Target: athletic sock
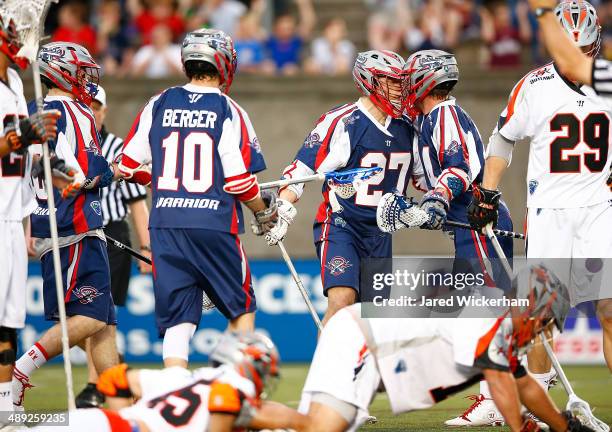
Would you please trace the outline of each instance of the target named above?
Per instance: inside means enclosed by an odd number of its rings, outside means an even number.
[[[48,355],[43,347],[37,342],[24,354],[16,361],[15,367],[20,373],[29,377],[33,371],[39,368],[48,361]]]
[[[13,412],[13,402],[11,392],[11,381],[5,382],[0,383],[0,412]],[[2,419],[0,419],[0,426],[2,423]]]
[[[483,379],[483,380],[480,381],[480,394],[482,394],[485,398],[490,399],[492,399],[491,393],[488,385],[487,381]]]
[[[532,376],[545,391],[548,391],[549,382],[551,377],[551,373],[549,372],[539,374],[529,372]]]

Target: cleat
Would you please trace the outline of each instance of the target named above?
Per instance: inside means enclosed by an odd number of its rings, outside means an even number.
[[[549,426],[532,413],[530,412],[526,412],[523,416],[524,418],[528,418],[534,421],[542,431],[550,431]]]
[[[378,421],[377,417],[369,415],[369,417],[368,415],[365,421],[365,424],[369,424],[368,425],[372,424],[376,424]]]
[[[30,383],[28,376],[24,374],[15,367],[13,373],[12,385],[13,405],[15,412],[23,412],[24,408],[23,404],[24,400],[25,392],[27,389],[36,387]]]
[[[88,383],[84,389],[79,393],[75,399],[76,408],[101,408],[105,402],[105,398],[103,394],[98,391],[95,383]]]
[[[466,398],[475,401],[464,413],[457,417],[450,420],[445,421],[446,426],[456,427],[491,426],[504,426],[504,421],[503,417],[495,405],[492,399],[486,398],[481,394],[468,396]]]

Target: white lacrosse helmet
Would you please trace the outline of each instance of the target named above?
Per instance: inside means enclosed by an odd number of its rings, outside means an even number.
[[[554,13],[564,29],[577,46],[582,48],[587,47],[592,47],[586,54],[592,57],[597,56],[599,52],[601,43],[601,27],[598,19],[596,10],[589,2],[581,0],[570,0],[559,3],[555,8]]]
[[[441,50],[433,49],[417,51],[406,60],[405,71],[406,77],[405,100],[404,100],[407,112],[412,118],[417,112],[415,106],[416,103],[421,101],[436,87],[446,82],[450,91],[459,80],[459,70],[456,58],[453,54]]]
[[[355,62],[353,70],[353,78],[357,87],[363,95],[369,97],[373,103],[387,114],[395,118],[399,118],[403,112],[401,97],[400,95],[397,101],[394,101],[390,93],[389,80],[385,86],[381,82],[380,78],[385,77],[392,80],[402,80],[404,63],[403,58],[394,52],[388,51],[371,50],[359,53]]]
[[[91,103],[98,90],[99,76],[100,67],[95,61],[86,48],[78,44],[63,42],[55,42],[44,45],[37,56],[40,63],[42,78],[62,90],[73,94],[75,98],[87,105]]]
[[[213,29],[200,29],[187,34],[183,42],[181,52],[181,57],[183,65],[190,61],[203,61],[212,64],[218,71],[220,78],[220,88],[224,93],[228,93],[232,82],[237,65],[237,56],[232,38],[222,31]]]

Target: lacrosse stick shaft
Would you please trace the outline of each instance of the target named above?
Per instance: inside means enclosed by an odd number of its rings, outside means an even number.
[[[512,237],[512,238],[525,240],[525,235],[521,233],[514,232],[497,229],[493,229],[493,231],[497,236],[508,237]],[[470,230],[475,230],[470,224],[453,221],[447,221],[444,225],[455,228],[460,228]]]
[[[501,262],[504,269],[510,281],[513,279],[513,272],[508,260],[492,228],[492,224],[485,225],[485,231],[493,246],[497,254],[498,258]]]
[[[279,188],[294,184],[305,183],[315,181],[323,181],[326,177],[324,173],[320,173],[300,178],[290,179],[284,179],[276,181],[264,183],[259,184],[261,190]]]
[[[319,331],[322,331],[323,328],[322,323],[314,307],[304,286],[282,241],[277,242],[284,260],[300,292]]]
[[[152,261],[132,248],[117,240],[105,234],[106,238],[111,242],[109,243],[117,248],[122,250],[134,257],[144,262],[149,265],[152,265]]]
[[[49,144],[46,142],[42,144],[43,150],[43,157],[45,184],[49,214],[49,221],[52,245],[52,252],[56,291],[61,332],[62,351],[64,363],[64,368],[66,376],[66,383],[68,403],[68,409],[72,410],[76,409],[73,387],[72,371],[69,352],[70,350],[64,296],[64,285],[62,279],[61,265],[58,236],[55,204],[50,161]],[[38,60],[32,63],[34,87],[38,113],[41,113],[43,109],[43,103],[42,88]]]
[[[568,379],[567,378],[552,348],[548,341],[546,336],[544,332],[540,333],[540,338],[543,346],[560,380],[568,395],[575,394]]]

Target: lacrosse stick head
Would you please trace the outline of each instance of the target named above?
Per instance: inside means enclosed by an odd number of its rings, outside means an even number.
[[[202,311],[204,312],[215,309],[216,306],[214,304],[210,299],[205,292],[203,292]]]
[[[419,207],[417,202],[412,198],[408,198],[395,193],[386,193],[381,199],[377,207],[376,217],[378,226],[380,230],[387,233],[391,233],[403,228],[416,227],[421,226],[429,220],[428,214]]]
[[[327,178],[327,183],[330,189],[343,199],[349,199],[356,193],[358,188],[366,181],[382,173],[382,168],[378,167],[372,167],[370,168],[361,168],[351,169],[339,172],[335,172],[326,174]]]
[[[566,407],[566,408],[580,420],[581,424],[590,428],[596,432],[610,432],[610,426],[609,426],[594,416],[589,404],[585,401],[579,398],[575,393],[570,393]]]
[[[17,65],[21,69],[25,69],[28,64],[28,59],[17,56],[22,46],[17,30],[17,26],[14,19],[9,11],[0,6],[0,52],[6,55],[10,61]]]

